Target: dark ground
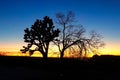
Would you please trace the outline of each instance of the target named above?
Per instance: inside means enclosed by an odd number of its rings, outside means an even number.
[[[101,57],[96,56],[92,58],[89,60],[71,59],[69,59],[65,58],[61,60],[56,58],[50,58],[46,61],[40,58],[24,57],[14,57],[4,56],[0,56],[0,80],[70,80],[68,79],[75,80],[119,80],[120,78],[120,57],[116,56],[99,56]]]

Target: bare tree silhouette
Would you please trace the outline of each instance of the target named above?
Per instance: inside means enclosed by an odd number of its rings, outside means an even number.
[[[51,20],[48,16],[47,16],[45,16],[43,20],[39,20],[37,19],[30,29],[28,28],[27,28],[23,31],[25,32],[24,37],[24,42],[28,43],[27,47],[23,46],[24,49],[19,50],[23,53],[26,53],[28,50],[31,56],[34,52],[34,51],[38,51],[44,56],[42,57],[46,59],[48,54],[49,44],[54,38],[59,36],[59,34],[60,30],[58,29],[54,30],[55,25],[54,27],[53,24],[52,18]],[[33,50],[29,49],[34,45],[37,47]]]
[[[99,48],[104,46],[105,44],[102,40],[103,36],[102,38],[102,35],[99,34],[95,31],[90,31],[90,37],[89,38],[85,38],[85,37],[78,40],[80,41],[78,41],[76,46],[77,46],[79,51],[78,52],[80,53],[77,53],[81,55],[80,56],[83,54],[85,54],[85,57],[87,53],[94,53],[96,56],[99,52]]]
[[[78,48],[79,52],[80,55],[84,53],[87,54],[87,52],[91,50],[92,52],[96,49],[98,49],[98,48],[103,46],[104,44],[101,40],[100,36],[98,36],[100,35],[92,31],[91,33],[91,37],[89,39],[84,37],[83,35],[85,32],[85,30],[82,25],[74,25],[74,22],[76,22],[75,20],[75,16],[73,12],[71,11],[70,11],[65,15],[62,13],[57,13],[56,16],[57,20],[57,24],[59,24],[61,32],[58,39],[57,39],[53,41],[58,47],[60,54],[60,58],[63,58],[64,54],[64,53],[67,49],[72,50],[76,50],[76,46]]]

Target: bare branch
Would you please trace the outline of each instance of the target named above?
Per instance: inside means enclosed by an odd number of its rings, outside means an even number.
[[[90,34],[90,38],[88,38],[84,37],[85,30],[83,26],[81,25],[76,26],[73,22],[75,22],[75,17],[74,13],[69,11],[65,16],[63,13],[58,13],[56,14],[57,22],[60,26],[58,27],[62,27],[61,30],[60,37],[58,39],[58,43],[56,40],[55,44],[57,45],[60,52],[60,58],[64,58],[63,57],[65,50],[70,49],[75,50],[76,45],[77,46],[80,52],[79,51],[80,55],[89,53],[93,52],[94,54],[95,50],[96,50],[100,47],[104,46],[104,44],[102,40],[101,42],[102,36],[94,31],[91,31]],[[58,45],[59,41],[61,41],[60,45],[59,43]],[[60,46],[61,44],[62,46],[62,47]]]

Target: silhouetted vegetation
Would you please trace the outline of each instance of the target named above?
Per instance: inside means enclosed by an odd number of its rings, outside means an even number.
[[[45,16],[43,20],[38,20],[38,18],[34,24],[35,25],[32,25],[31,29],[27,28],[23,31],[25,31],[24,40],[25,40],[24,42],[28,43],[27,47],[23,46],[24,49],[21,49],[22,54],[23,53],[26,53],[28,50],[31,56],[35,51],[39,51],[43,56],[43,58],[47,58],[50,42],[52,42],[56,45],[57,45],[60,55],[60,58],[63,58],[65,53],[65,51],[69,50],[69,54],[73,54],[79,57],[84,56],[86,56],[87,53],[92,53],[97,54],[99,48],[104,46],[104,42],[100,40],[102,40],[102,36],[94,31],[91,31],[90,33],[90,37],[88,38],[84,36],[85,31],[86,32],[84,27],[80,24],[77,25],[75,20],[75,16],[73,12],[71,11],[69,11],[66,15],[62,13],[57,13],[56,15],[58,27],[59,29],[54,30],[54,27],[52,19],[48,18],[50,17]],[[31,48],[34,44],[36,46],[35,49],[31,49]]]
[[[23,31],[25,32],[24,37],[24,42],[28,43],[27,47],[23,46],[24,49],[21,49],[22,54],[23,53],[26,53],[28,50],[31,56],[35,51],[38,51],[44,56],[42,57],[46,59],[48,54],[49,45],[51,41],[53,41],[54,38],[59,36],[59,31],[60,33],[59,29],[54,30],[55,25],[54,27],[53,23],[52,19],[51,19],[47,16],[45,16],[43,20],[41,20],[37,19],[30,29],[28,28],[27,28]],[[36,47],[34,50],[30,49],[34,44]]]
[[[56,15],[57,21],[57,25],[58,23],[61,31],[61,32],[58,39],[54,40],[54,42],[58,47],[60,54],[60,58],[63,58],[64,54],[67,49],[69,49],[69,52],[75,54],[77,53],[78,55],[76,56],[82,56],[83,54],[86,55],[88,53],[97,53],[99,47],[100,47],[104,46],[104,42],[102,40],[101,42],[102,36],[94,31],[91,31],[90,34],[90,38],[85,38],[87,37],[83,36],[85,32],[85,30],[83,26],[81,25],[76,25],[75,22],[76,22],[75,20],[75,16],[73,12],[71,11],[69,11],[66,15],[62,13],[57,13]]]

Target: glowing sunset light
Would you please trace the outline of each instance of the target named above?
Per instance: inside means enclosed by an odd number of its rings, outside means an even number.
[[[106,42],[106,46],[103,48],[101,50],[102,55],[116,55],[120,56],[120,43],[118,42],[112,42],[108,41],[110,42]]]
[[[23,54],[20,51],[21,48],[26,45],[23,38],[24,34],[24,29],[26,28],[30,28],[36,19],[41,19],[45,16],[49,16],[53,20],[55,28],[59,28],[60,27],[56,25],[55,14],[59,12],[61,12],[65,13],[70,10],[74,12],[77,23],[81,24],[86,29],[86,33],[92,30],[94,30],[102,35],[105,43],[106,44],[105,47],[100,49],[100,54],[98,55],[116,55],[120,56],[120,35],[119,37],[120,31],[120,0],[103,0],[105,1],[97,0],[86,0],[88,1],[83,0],[79,0],[73,1],[75,0],[69,0],[69,4],[68,5],[68,0],[65,0],[64,3],[60,0],[59,1],[55,0],[50,4],[48,0],[38,0],[36,1],[32,0],[28,2],[28,1],[19,0],[21,1],[14,0],[12,0],[6,1],[6,0],[2,0],[1,2],[0,0],[0,14],[1,12],[0,19],[0,55],[7,56],[29,56],[29,53]],[[57,47],[53,45],[51,45],[49,51],[48,57],[59,57],[59,51]],[[42,57],[42,55],[38,52],[37,51],[30,57]],[[70,55],[66,53],[65,52],[65,56],[69,56],[71,57],[75,55]],[[95,54],[91,54],[91,53],[86,56],[91,57]],[[47,6],[43,5],[46,4]]]
[[[23,46],[19,44],[20,45],[16,44],[19,46],[17,46],[13,44],[14,45],[9,44],[8,46],[2,45],[4,46],[0,46],[0,55],[7,56],[29,56],[29,55],[28,51],[27,53],[22,53],[20,52],[20,48]],[[100,54],[97,55],[115,55],[120,56],[120,49],[119,51],[120,47],[120,44],[113,42],[106,42],[106,46],[105,47],[100,49]],[[57,47],[58,46],[51,45],[49,51],[48,57],[59,57],[59,51]],[[42,57],[42,54],[37,51],[35,52],[34,53],[31,57]],[[71,56],[75,57],[73,53],[73,55],[69,55],[68,53],[65,53],[65,56],[68,57],[73,57]],[[88,56],[86,57],[91,57],[95,54],[91,53],[86,55]],[[31,47],[33,48],[36,46]]]

